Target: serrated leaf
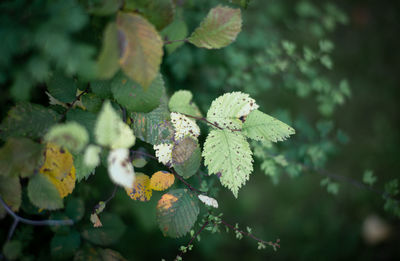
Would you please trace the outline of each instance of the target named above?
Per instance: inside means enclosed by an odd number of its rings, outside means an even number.
[[[152,190],[150,187],[150,181],[149,176],[146,175],[142,173],[136,173],[136,175],[135,180],[133,184],[133,188],[125,188],[126,192],[131,198],[131,199],[140,201],[145,202],[150,200],[152,195]]]
[[[28,103],[19,103],[9,111],[7,116],[0,126],[0,138],[4,139],[11,136],[23,136],[35,139],[40,138],[44,135],[51,126],[59,121],[60,117],[56,112],[52,110],[39,105]]]
[[[125,231],[126,227],[122,220],[117,215],[108,213],[103,213],[101,217],[102,222],[103,226],[96,228],[88,228],[82,231],[82,237],[94,244],[105,246],[110,245],[118,241]]]
[[[197,106],[192,100],[193,96],[191,92],[186,90],[181,90],[176,92],[175,92],[170,99],[170,100],[168,105],[171,112],[178,112],[178,113],[201,117],[202,116]]]
[[[154,26],[141,16],[136,14],[119,12],[117,16],[117,25],[119,32],[120,48],[120,59],[119,61],[123,71],[131,78],[145,88],[147,88],[157,76],[163,55],[163,43],[161,38]]]
[[[77,86],[74,80],[75,79],[65,77],[64,75],[59,72],[57,72],[52,75],[47,83],[47,87],[50,94],[56,99],[60,101],[65,103],[69,103],[75,100],[76,96]]]
[[[169,192],[163,195],[159,201],[157,205],[157,218],[160,228],[164,235],[175,238],[183,236],[191,229],[196,221],[199,211],[196,197],[186,189],[177,189]]]
[[[240,9],[235,9],[227,7],[222,6],[218,6],[210,10],[206,18],[202,21],[200,25],[192,34],[188,39],[188,41],[198,47],[210,49],[221,48],[226,46],[233,42],[236,38],[238,34],[241,30],[242,22],[241,13]]]
[[[186,38],[188,34],[188,29],[186,23],[182,20],[175,20],[165,28],[164,29],[161,33],[162,36],[165,41],[173,41],[182,40],[186,39]],[[175,50],[184,44],[184,41],[178,41],[180,42],[169,43],[171,44],[166,44],[165,47],[168,53],[169,54],[173,53]]]
[[[83,156],[80,152],[79,154],[74,155],[74,164],[76,172],[76,178],[78,182],[79,182],[84,179],[88,179],[88,177],[92,174],[94,174],[95,167],[89,166],[88,166],[85,164],[84,155]]]
[[[66,148],[74,152],[78,152],[82,150],[87,144],[89,140],[89,135],[85,128],[76,122],[66,122],[68,123],[58,124],[53,126],[45,136],[45,141],[53,143]]]
[[[165,105],[161,105],[149,113],[132,113],[132,127],[136,136],[143,141],[154,145],[166,142],[170,142],[173,136],[174,132],[172,125],[169,119],[170,112],[168,110]]]
[[[151,178],[150,181],[150,188],[157,191],[163,191],[167,189],[173,185],[175,180],[175,179],[174,175],[168,172],[164,171],[159,171],[155,173],[154,173]]]
[[[97,61],[97,75],[99,79],[108,79],[114,76],[114,75],[119,69],[119,56],[120,54],[118,38],[118,31],[117,26],[113,21],[106,26],[104,33],[102,47],[100,54]]]
[[[239,92],[233,92],[231,93],[227,93],[219,97],[213,101],[207,113],[207,120],[223,128],[227,128],[231,130],[235,130],[241,129],[244,119],[249,113],[259,107],[251,97],[247,94]]]
[[[46,209],[52,210],[59,209],[63,207],[63,201],[57,189],[47,177],[42,174],[38,174],[30,178],[28,185],[28,195],[30,200],[36,207]]]
[[[295,130],[288,125],[258,110],[254,110],[248,115],[245,122],[244,121],[242,132],[248,137],[252,139],[260,141],[267,140],[274,142],[283,141],[290,137],[290,135],[295,134]]]
[[[249,178],[249,176],[253,169],[253,165],[252,152],[246,138],[241,133],[233,132],[226,130],[212,130],[207,137],[204,145],[203,154],[202,154],[205,160],[204,164],[207,166],[210,174],[221,174],[220,180],[221,184],[231,190],[237,199],[239,188],[243,186]]]
[[[116,101],[124,107],[129,111],[136,112],[149,112],[156,108],[156,107],[160,105],[160,99],[163,92],[164,84],[161,74],[158,74],[147,89],[142,88],[139,84],[129,78],[121,72],[113,79],[111,86],[113,95]]]
[[[18,211],[21,205],[22,200],[21,193],[21,186],[20,182],[19,177],[8,177],[0,176],[0,195],[8,206],[14,211]]]
[[[135,179],[135,173],[131,162],[129,156],[129,149],[119,148],[121,149],[115,149],[110,151],[107,161],[108,165],[108,172],[111,179],[114,183],[123,187],[129,188],[133,188],[133,186]]]
[[[133,134],[133,132],[126,123],[125,124],[117,113],[112,107],[109,101],[106,101],[103,105],[103,107],[97,118],[95,129],[95,134],[96,140],[98,144],[103,146],[107,146],[114,149],[119,148],[128,148],[134,145],[135,141],[135,137]]]
[[[42,145],[36,143],[28,139],[24,138],[9,138],[6,143],[0,150],[0,176],[18,175],[22,177],[28,177],[33,175],[35,169],[38,165],[42,157]]]
[[[72,192],[75,187],[75,181],[76,177],[75,172],[75,168],[73,164],[73,157],[67,149],[62,148],[57,145],[52,143],[48,143],[46,147],[45,157],[45,161],[39,172],[48,178],[59,192],[61,198],[63,198]]]
[[[129,5],[128,9],[141,13],[145,17],[159,30],[162,30],[166,26],[172,22],[174,17],[175,11],[175,5],[173,0],[137,0],[133,1],[129,1]]]
[[[99,112],[101,108],[102,104],[102,99],[100,99],[97,95],[92,93],[90,93],[83,95],[81,98],[81,103],[84,108],[86,108],[87,111],[95,113]]]
[[[91,82],[90,87],[90,88],[94,94],[96,94],[99,98],[108,99],[112,98],[111,85],[112,80],[97,80],[99,81],[95,81]]]
[[[72,230],[74,231],[72,231],[66,235],[58,235],[56,234],[52,239],[50,244],[50,248],[51,254],[54,258],[63,259],[72,257],[77,250],[78,250],[81,243],[80,234],[76,231]]]

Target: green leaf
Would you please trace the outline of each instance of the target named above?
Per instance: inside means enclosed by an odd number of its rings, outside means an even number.
[[[199,209],[196,197],[190,192],[186,189],[176,189],[164,194],[158,202],[157,207],[157,218],[160,228],[164,235],[175,238],[183,236],[192,228],[197,219],[199,213]]]
[[[182,20],[175,20],[175,21],[168,25],[161,33],[162,36],[165,41],[173,41],[182,40],[186,39],[186,38],[188,34],[188,29],[186,23]],[[164,45],[166,49],[169,54],[170,54],[176,50],[178,48],[184,44],[184,41],[180,41],[172,43]]]
[[[72,257],[77,250],[78,250],[81,243],[80,235],[77,231],[73,230],[69,234],[65,235],[58,235],[56,234],[52,239],[50,245],[51,254],[54,258],[61,259],[66,259]]]
[[[190,43],[191,43],[198,47],[210,49],[222,48],[228,45],[234,41],[241,30],[242,21],[240,9],[235,9],[221,6],[217,6],[217,7],[210,10],[206,18],[202,21],[200,25],[192,34],[188,39]]]
[[[83,200],[79,198],[69,198],[66,205],[65,212],[68,217],[75,221],[78,221],[82,219],[85,213],[85,206]]]
[[[253,169],[253,164],[252,153],[249,145],[245,138],[241,133],[231,132],[227,130],[213,130],[208,135],[204,145],[203,154],[202,154],[205,160],[204,164],[207,166],[210,174],[221,174],[220,180],[221,184],[231,190],[237,199],[239,187],[242,187],[249,178],[249,176]]]
[[[112,80],[98,80],[100,81],[95,81],[91,82],[90,87],[93,93],[97,95],[99,98],[108,99],[112,98],[111,85]]]
[[[19,258],[21,254],[22,250],[22,245],[20,241],[16,240],[10,240],[12,241],[8,241],[4,244],[3,249],[4,256],[9,260],[15,260]]]
[[[21,192],[21,185],[19,179],[19,177],[6,177],[0,176],[0,195],[8,206],[14,211],[18,211],[20,207],[22,201]]]
[[[73,109],[69,110],[66,117],[67,121],[74,121],[85,127],[87,131],[89,134],[90,140],[95,141],[94,132],[97,116],[97,114],[77,108]]]
[[[226,0],[227,2],[235,4],[240,6],[246,9],[248,6],[250,2],[250,0]]]
[[[11,136],[24,136],[29,137],[34,139],[42,137],[52,125],[58,122],[60,117],[56,112],[52,110],[39,105],[28,103],[19,103],[9,111],[7,116],[0,126],[0,138],[4,139]]]
[[[122,72],[113,79],[111,86],[112,86],[112,92],[114,97],[119,104],[125,107],[128,111],[139,112],[149,112],[156,108],[160,103],[160,99],[163,92],[164,84],[161,74],[158,74],[157,76],[147,89],[143,89],[140,85],[132,80],[126,76]]]
[[[134,11],[141,13],[144,17],[148,19],[158,30],[162,30],[166,26],[172,22],[174,17],[175,11],[175,5],[173,0],[138,0],[130,1],[128,0],[128,9]]]
[[[95,130],[94,130],[97,143],[103,146],[107,146],[114,149],[117,148],[128,148],[134,145],[135,141],[135,137],[133,134],[133,132],[126,123],[124,123],[120,117],[111,105],[110,101],[106,101],[103,105],[102,109],[98,116],[96,123]]]
[[[192,100],[193,96],[191,92],[186,90],[181,90],[176,92],[175,92],[170,99],[168,105],[171,112],[177,112],[194,116],[198,116],[200,117],[202,116],[197,106]]]
[[[52,75],[52,76],[47,83],[47,87],[50,94],[55,98],[60,101],[65,103],[69,103],[75,100],[76,96],[77,86],[75,82],[72,78],[68,78],[58,72],[57,72]]]
[[[85,261],[89,260],[108,261],[126,261],[126,260],[119,252],[109,249],[105,249],[89,247],[88,247],[81,249],[76,253],[74,257],[74,261]]]
[[[108,79],[114,76],[114,74],[118,71],[119,67],[119,55],[120,55],[118,39],[118,31],[117,26],[114,22],[110,22],[107,26],[104,32],[103,39],[103,43],[101,51],[97,61],[97,74],[99,79]]]
[[[28,177],[33,175],[35,168],[37,168],[40,161],[42,157],[42,145],[36,143],[28,139],[24,138],[9,138],[6,143],[0,150],[0,175],[6,176],[15,174],[24,177]]]
[[[120,9],[123,4],[124,0],[90,0],[88,2],[87,0],[88,6],[88,12],[95,15],[102,16],[106,16],[111,15],[115,13]]]
[[[372,170],[366,170],[363,175],[363,182],[368,185],[372,186],[377,180],[377,178],[374,174]]]
[[[288,125],[262,112],[258,110],[254,110],[248,115],[245,122],[244,121],[242,132],[248,137],[252,139],[260,141],[267,140],[274,142],[283,141],[288,138],[295,133],[294,129]]]
[[[142,87],[147,88],[156,77],[158,75],[163,53],[163,42],[160,36],[152,24],[142,17],[136,14],[119,12],[117,16],[117,24],[119,32],[120,46],[122,46],[120,58],[120,64],[124,72],[132,79],[139,83]]]
[[[110,245],[118,241],[125,231],[126,228],[124,223],[122,221],[117,215],[108,213],[103,213],[101,216],[101,221],[103,225],[102,227],[94,228],[89,228],[85,229],[82,233],[83,238],[94,244],[105,246]]]
[[[237,129],[235,130],[241,129],[242,125],[243,118],[249,114],[253,110],[257,109],[259,107],[251,97],[247,94],[239,92],[234,92],[230,93],[227,93],[219,97],[213,101],[209,110],[207,114],[207,120],[213,123],[218,125],[223,128],[227,128],[231,130]]]
[[[187,135],[186,137],[179,141],[175,143],[172,149],[172,159],[174,168],[178,174],[182,176],[187,179],[194,175],[197,171],[200,166],[201,160],[201,151],[197,141]]]
[[[100,111],[102,105],[102,101],[96,94],[90,93],[88,94],[86,94],[81,97],[81,101],[82,105],[86,108],[86,110],[90,112],[97,113]]]
[[[87,144],[89,140],[89,136],[87,130],[77,122],[66,122],[68,123],[58,124],[53,126],[46,135],[44,139],[48,142],[51,142],[66,148],[72,152],[80,152]]]
[[[153,145],[159,144],[167,142],[171,142],[174,132],[171,122],[169,121],[170,113],[165,105],[161,105],[149,113],[132,113],[132,127],[134,132],[138,138],[145,142],[149,143]]]
[[[28,195],[30,200],[36,207],[51,210],[59,209],[63,207],[63,201],[57,189],[49,179],[45,175],[41,174],[38,174],[30,178],[28,185]]]
[[[78,154],[74,155],[74,164],[76,171],[76,178],[78,181],[79,182],[84,179],[86,180],[92,174],[94,174],[95,167],[91,166],[89,166],[86,164],[85,163],[84,155],[81,153]]]

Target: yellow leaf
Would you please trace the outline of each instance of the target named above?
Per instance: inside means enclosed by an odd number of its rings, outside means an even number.
[[[46,176],[53,184],[57,189],[62,199],[63,198],[72,192],[75,186],[76,174],[75,168],[73,164],[73,160],[72,156],[69,151],[56,145],[52,143],[48,143],[46,147],[45,157],[45,161],[39,172]]]
[[[157,207],[159,209],[167,210],[171,209],[172,205],[179,199],[174,195],[170,194],[166,193],[167,194],[164,194],[158,202]],[[172,209],[171,211],[173,211]]]
[[[150,182],[150,188],[157,191],[162,191],[167,189],[171,186],[172,186],[175,180],[175,178],[173,174],[163,171],[158,171],[152,175]]]
[[[136,173],[136,177],[135,181],[133,185],[133,189],[127,188],[125,188],[126,192],[133,200],[137,200],[145,202],[145,201],[149,201],[152,195],[152,190],[150,187],[150,180],[149,176],[146,175],[141,173]]]

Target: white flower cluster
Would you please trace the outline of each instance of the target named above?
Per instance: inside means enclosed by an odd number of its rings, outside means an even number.
[[[206,205],[211,206],[215,208],[218,208],[218,203],[216,199],[203,195],[198,195],[199,200],[203,202]]]
[[[165,144],[154,145],[153,147],[155,151],[155,154],[159,162],[165,165],[170,164],[172,164],[172,149],[173,145],[164,143]]]
[[[196,139],[200,134],[200,130],[198,126],[194,120],[190,119],[184,115],[180,114],[181,113],[172,112],[171,115],[171,121],[174,127],[175,131],[175,140],[179,140],[181,139],[187,135],[191,136]]]

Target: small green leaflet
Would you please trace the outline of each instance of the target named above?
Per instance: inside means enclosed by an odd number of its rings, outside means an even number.
[[[210,174],[221,174],[220,180],[221,184],[231,190],[237,199],[239,188],[244,185],[253,169],[253,165],[252,152],[246,138],[241,133],[228,131],[229,130],[212,130],[207,137],[204,145],[203,156],[205,159],[205,164],[208,168]]]
[[[239,92],[233,92],[231,93],[227,93],[219,97],[213,101],[207,114],[207,120],[223,128],[227,128],[231,130],[237,130],[242,128],[242,118],[246,116],[253,110],[257,109],[259,107],[251,97],[247,94]]]
[[[189,91],[185,90],[182,90],[175,92],[172,96],[169,101],[168,106],[171,112],[178,112],[182,114],[186,114],[194,116],[198,116],[200,117],[202,116],[196,104],[192,102],[193,94]]]
[[[218,6],[210,10],[206,18],[202,21],[200,25],[192,34],[188,39],[190,43],[191,43],[198,47],[210,49],[215,49],[224,47],[228,45],[234,41],[241,30],[242,23],[241,12],[239,8],[237,9],[222,6]]]
[[[58,145],[66,148],[72,152],[78,152],[82,150],[87,144],[89,140],[89,136],[87,130],[82,126],[76,122],[69,122],[62,124],[58,124],[52,127],[46,135],[44,139],[48,142],[56,143]]]
[[[258,110],[254,110],[247,116],[246,120],[243,125],[243,129],[242,130],[245,135],[250,138],[259,141],[268,140],[274,142],[283,141],[291,136],[289,135],[295,134],[295,130],[288,125],[270,116]]]
[[[117,148],[129,148],[134,145],[135,141],[135,137],[133,134],[133,132],[127,124],[122,121],[122,120],[114,109],[109,101],[106,101],[103,105],[103,107],[98,117],[95,128],[95,134],[96,140],[98,144],[103,146],[107,146],[114,149]]]

